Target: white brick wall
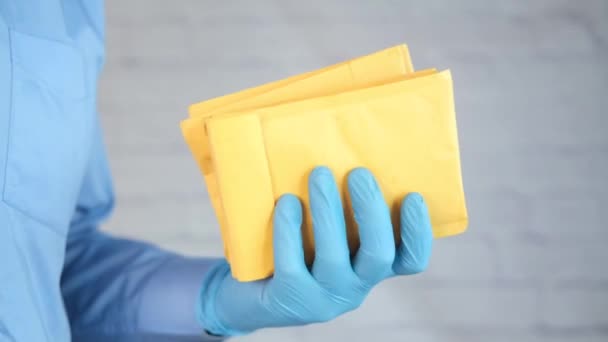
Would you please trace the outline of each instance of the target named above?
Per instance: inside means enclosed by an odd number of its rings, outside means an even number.
[[[222,251],[217,225],[201,178],[177,127],[190,103],[323,66],[403,42],[409,43],[416,68],[449,68],[453,71],[464,174],[471,224],[466,236],[436,241],[430,270],[423,275],[391,280],[378,286],[361,309],[328,324],[262,331],[241,339],[245,341],[488,341],[608,341],[608,274],[605,263],[608,257],[608,133],[608,2],[604,0],[430,1],[225,1],[107,0],[107,65],[101,86],[100,105],[118,198],[116,213],[104,229],[128,236],[145,239],[188,254],[221,255]]]

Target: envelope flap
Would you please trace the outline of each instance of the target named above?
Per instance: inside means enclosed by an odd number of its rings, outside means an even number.
[[[259,279],[262,274],[271,275],[273,262],[272,245],[272,214],[275,201],[260,122],[258,117],[253,115],[211,119],[206,123],[212,154],[212,160],[215,168],[225,222],[231,227],[247,227],[247,229],[240,229],[237,234],[227,234],[228,246],[238,246],[238,248],[230,248],[230,261],[233,273],[240,280]]]

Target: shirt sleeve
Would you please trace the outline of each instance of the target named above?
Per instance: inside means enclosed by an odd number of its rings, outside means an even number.
[[[74,341],[216,341],[222,338],[206,334],[196,318],[196,306],[199,301],[200,290],[204,276],[218,264],[218,259],[190,258],[166,251],[147,243],[113,237],[98,230],[98,226],[111,212],[113,205],[113,193],[108,165],[101,137],[99,125],[97,125],[87,175],[84,179],[67,241],[65,262],[61,280],[61,287]]]

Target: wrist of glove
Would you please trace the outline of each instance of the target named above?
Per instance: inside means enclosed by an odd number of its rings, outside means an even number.
[[[409,194],[402,202],[400,213],[400,242],[395,244],[389,208],[373,175],[366,169],[355,169],[348,176],[348,187],[355,219],[359,230],[360,247],[352,260],[347,242],[344,213],[338,189],[330,170],[324,167],[318,167],[309,176],[309,193],[315,243],[315,259],[310,271],[305,264],[301,233],[302,207],[298,199],[292,195],[284,195],[278,200],[273,217],[273,234],[275,272],[271,278],[252,282],[239,282],[231,277],[229,265],[224,261],[217,264],[204,279],[198,311],[199,322],[211,333],[224,336],[242,335],[261,328],[301,325],[328,321],[359,306],[373,287],[382,280],[397,275],[409,275],[421,272],[427,267],[432,247],[432,232],[427,208],[421,196],[415,193]]]

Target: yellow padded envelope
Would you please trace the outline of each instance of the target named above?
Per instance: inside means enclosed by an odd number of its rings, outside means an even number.
[[[349,204],[344,180],[349,171],[360,165],[371,169],[379,181],[396,223],[399,203],[408,192],[417,191],[423,194],[429,207],[435,237],[458,234],[466,229],[467,217],[461,177],[451,78],[448,71],[437,73],[434,69],[413,73],[406,46],[401,46],[324,69],[192,106],[190,118],[182,123],[184,135],[205,176],[220,225],[225,249],[234,277],[242,281],[257,280],[273,273],[271,216],[277,197],[288,192],[298,195],[308,210],[307,176],[316,165],[326,165],[331,168],[344,195],[344,203]],[[310,213],[307,209],[304,230],[305,252],[309,263],[313,257],[313,244]],[[347,207],[347,227],[351,250],[356,251],[358,240],[356,225]],[[396,237],[400,228],[395,224]]]
[[[190,119],[184,120],[181,125],[184,136],[200,168],[204,175],[211,201],[217,215],[221,230],[226,258],[230,262],[230,249],[226,243],[228,234],[215,175],[211,161],[211,157],[205,123],[210,116],[225,113],[231,110],[242,110],[260,107],[317,96],[330,94],[357,87],[362,87],[389,81],[397,77],[413,73],[413,69],[407,45],[400,45],[380,51],[364,57],[330,66],[325,68],[228,95],[195,104],[190,107]]]

